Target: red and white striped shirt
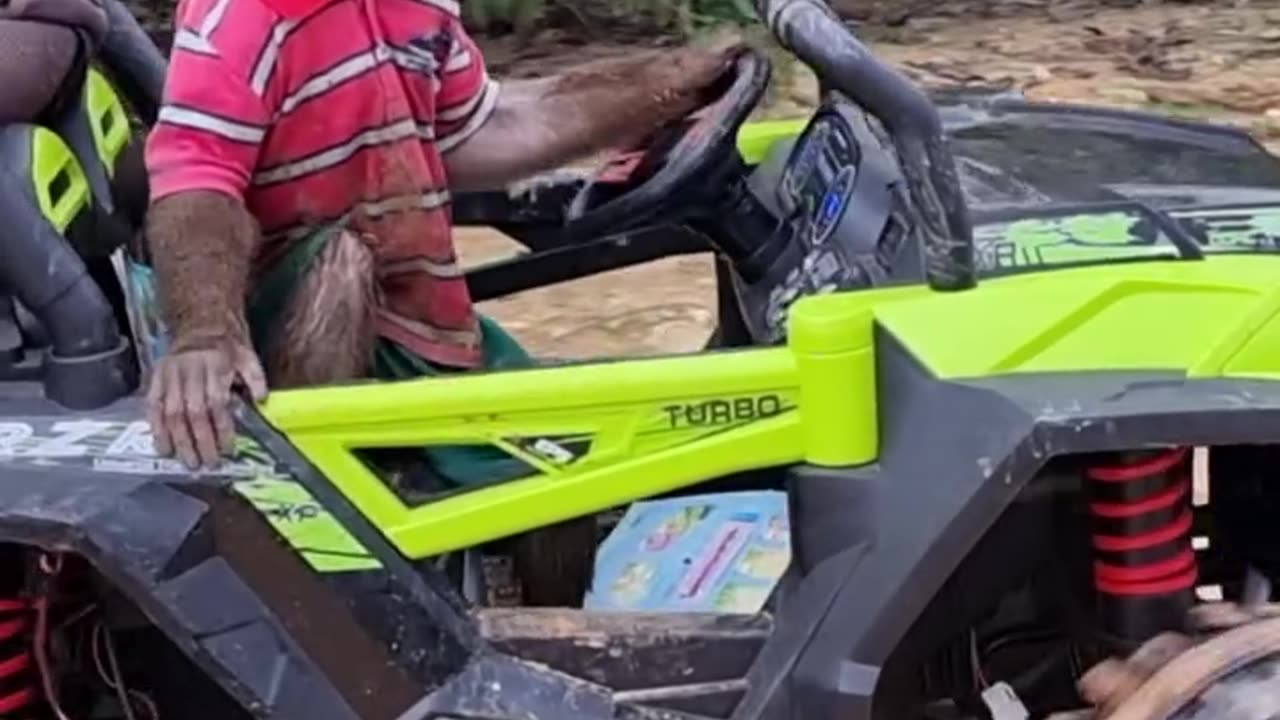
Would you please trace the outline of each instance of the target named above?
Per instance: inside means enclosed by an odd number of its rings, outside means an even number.
[[[153,200],[182,191],[213,190],[241,198],[262,224],[266,241],[260,262],[267,263],[293,242],[322,227],[339,224],[373,238],[383,299],[379,312],[379,333],[433,362],[471,368],[481,361],[480,340],[473,307],[453,248],[446,173],[441,156],[473,134],[489,116],[497,97],[497,85],[489,79],[479,50],[463,29],[456,0],[181,0],[163,107],[146,146]]]

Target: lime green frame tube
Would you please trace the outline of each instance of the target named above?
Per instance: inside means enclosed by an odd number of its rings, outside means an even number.
[[[405,555],[417,559],[464,548],[690,486],[737,472],[805,462],[845,467],[874,461],[877,447],[871,315],[814,299],[793,312],[790,345],[771,349],[716,352],[693,356],[595,363],[390,383],[331,387],[275,393],[264,406],[265,417]],[[533,476],[466,491],[412,508],[356,454],[361,449],[466,444],[493,444],[537,469]],[[589,437],[591,447],[580,460],[559,466],[522,448],[512,437]],[[738,409],[731,414],[690,422],[681,409],[709,404]]]

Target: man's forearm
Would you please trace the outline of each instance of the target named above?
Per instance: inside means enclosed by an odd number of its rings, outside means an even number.
[[[259,230],[255,221],[240,201],[220,193],[209,191],[188,191],[162,198],[150,208],[147,224],[147,236],[157,280],[159,299],[178,348],[198,347],[224,340],[233,333],[245,333],[244,307],[250,263],[258,244]]]
[[[650,53],[587,64],[551,78],[504,83],[492,116],[474,136],[445,156],[452,189],[457,190],[492,189],[608,148],[623,146],[643,138],[667,122],[682,116],[698,106],[699,94],[724,68],[724,52],[686,48],[674,51]]]

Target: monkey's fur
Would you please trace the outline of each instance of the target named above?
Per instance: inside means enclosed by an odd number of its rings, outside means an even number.
[[[294,387],[357,379],[366,376],[377,338],[375,327],[378,288],[376,281],[374,254],[367,239],[350,232],[344,232],[326,245],[286,306],[279,329],[263,359],[269,380],[276,387]]]
[[[482,130],[488,142],[468,142],[446,157],[450,187],[455,190],[491,189],[611,147],[627,147],[644,138],[669,121],[679,118],[701,105],[708,86],[726,69],[722,60],[730,51],[728,46],[706,50],[688,48],[640,53],[632,56],[584,64],[550,78],[505,83],[496,110]]]
[[[451,190],[495,188],[603,149],[628,145],[701,105],[701,94],[727,68],[730,47],[657,51],[587,64],[550,78],[504,84],[493,116],[472,139],[445,156]],[[230,336],[245,340],[244,302],[250,283],[250,264],[260,246],[259,228],[240,201],[214,192],[177,193],[155,203],[148,216],[147,235],[159,280],[158,291],[174,336],[173,352],[214,347]],[[373,253],[362,237],[345,232],[338,241],[330,244],[305,275],[291,301],[264,363],[273,387],[283,387],[341,381],[365,375],[371,361],[376,293]]]

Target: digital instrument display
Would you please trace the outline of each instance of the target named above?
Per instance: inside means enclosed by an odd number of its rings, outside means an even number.
[[[764,320],[773,339],[780,339],[788,308],[799,297],[838,288],[849,272],[837,248],[826,246],[843,220],[858,174],[859,151],[843,118],[835,113],[819,116],[800,140],[785,170],[779,187],[781,205],[790,216],[783,221],[792,243],[803,248],[794,259],[791,267],[771,289],[767,296]]]
[[[825,241],[841,218],[856,177],[859,153],[840,117],[834,114],[818,118],[801,140],[785,170],[781,185],[782,205],[791,216],[792,225],[807,230],[802,239],[812,246]]]
[[[838,98],[821,109],[794,146],[775,186],[776,205],[782,212],[775,237],[784,247],[763,277],[739,289],[744,315],[755,336],[766,342],[779,342],[785,335],[786,318],[791,305],[803,296],[872,285],[883,275],[875,255],[892,206],[892,187],[901,180],[897,166],[867,122],[866,116],[853,104]]]

